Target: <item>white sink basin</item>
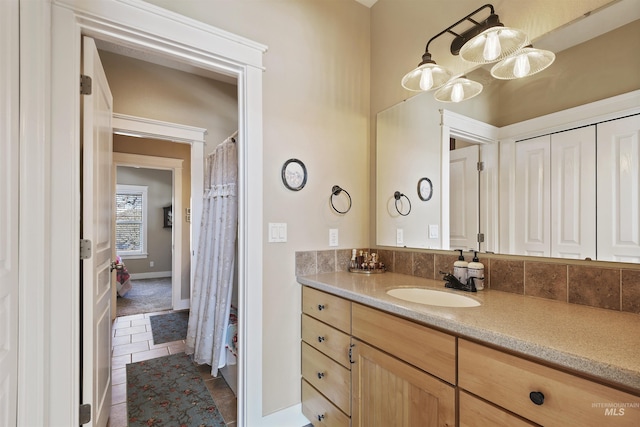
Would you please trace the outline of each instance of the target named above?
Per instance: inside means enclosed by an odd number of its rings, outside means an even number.
[[[395,298],[411,302],[430,305],[448,307],[474,307],[482,305],[477,300],[462,295],[446,292],[428,289],[418,288],[397,288],[387,291],[387,294]]]

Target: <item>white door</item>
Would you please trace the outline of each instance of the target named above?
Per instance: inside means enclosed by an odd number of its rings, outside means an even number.
[[[582,259],[589,258],[596,259],[596,161],[595,126],[589,126],[551,135],[551,215],[552,219],[551,240],[551,257]]]
[[[516,177],[515,226],[514,253],[535,256],[550,256],[550,138],[550,134],[536,138],[516,143]]]
[[[477,235],[479,231],[479,175],[477,167],[479,159],[479,145],[472,145],[467,147],[450,151],[450,245],[451,249],[478,250]]]
[[[603,123],[597,125],[597,165],[598,169],[597,208],[597,218],[598,260],[603,260],[640,263],[640,114],[625,118]]]
[[[91,422],[85,425],[103,427],[107,425],[111,404],[111,258],[112,232],[111,228],[112,196],[111,162],[112,156],[112,96],[93,39],[83,37],[83,74],[92,77],[92,90],[90,95],[83,95],[82,150],[83,175],[82,180],[82,237],[92,241],[92,252],[91,257],[83,261],[82,272],[83,311],[82,326],[82,403],[91,404]]]
[[[16,399],[18,391],[18,296],[19,291],[18,264],[18,227],[19,155],[19,143],[18,90],[19,84],[18,25],[19,19],[18,14],[19,4],[18,0],[0,1],[0,55],[0,92],[3,98],[0,104],[0,426],[16,426]]]

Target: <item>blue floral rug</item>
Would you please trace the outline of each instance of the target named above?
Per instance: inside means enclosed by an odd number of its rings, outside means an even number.
[[[179,312],[173,312],[165,314],[151,316],[149,320],[151,325],[154,344],[158,344],[182,340],[186,339],[187,334],[189,311],[181,311]]]
[[[126,365],[128,427],[225,427],[225,422],[205,385],[203,380],[196,366],[188,355],[182,353]]]

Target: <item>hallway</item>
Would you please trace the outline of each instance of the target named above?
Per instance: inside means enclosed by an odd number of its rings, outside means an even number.
[[[112,403],[111,414],[108,427],[127,427],[126,388],[126,364],[133,363],[183,352],[186,348],[183,340],[154,345],[153,341],[150,322],[149,318],[153,315],[167,313],[166,311],[161,313],[149,313],[126,316],[116,318],[112,326]],[[228,427],[236,427],[237,414],[236,416],[237,399],[225,381],[221,376],[214,378],[210,375],[210,367],[206,365],[201,365],[199,370],[207,387]]]

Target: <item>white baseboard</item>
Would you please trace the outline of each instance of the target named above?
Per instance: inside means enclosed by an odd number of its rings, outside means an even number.
[[[174,304],[173,310],[185,310],[190,308],[190,299],[182,299],[176,304]]]
[[[261,426],[276,427],[302,427],[310,424],[309,420],[302,414],[302,408],[301,404],[297,404],[266,416],[262,418]]]
[[[160,271],[158,272],[135,273],[130,274],[130,276],[131,280],[142,279],[163,278],[168,277],[172,277],[172,272],[170,271]]]

